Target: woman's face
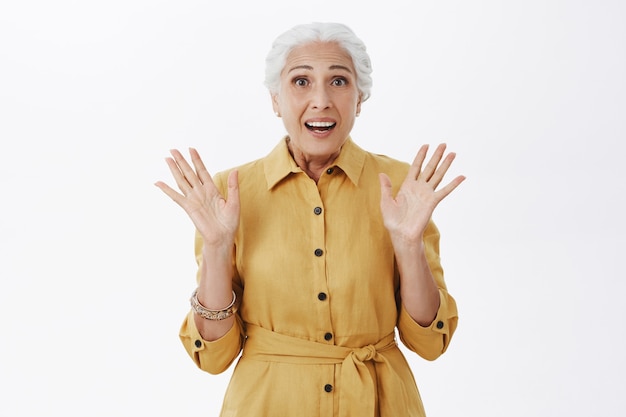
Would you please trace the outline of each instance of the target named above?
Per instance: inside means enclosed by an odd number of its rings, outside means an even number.
[[[335,42],[316,42],[297,47],[288,55],[286,63],[281,73],[280,92],[272,97],[274,111],[278,112],[282,118],[290,139],[291,151],[310,159],[335,157],[346,140],[354,124],[355,118],[360,110],[360,94],[356,84],[356,74],[351,57]]]

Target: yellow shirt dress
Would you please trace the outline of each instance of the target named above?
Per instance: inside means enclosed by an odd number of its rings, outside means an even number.
[[[453,297],[448,294],[439,257],[439,232],[431,220],[424,234],[426,253],[430,268],[439,288],[441,301],[437,316],[428,328],[414,322],[400,302],[399,279],[392,246],[381,217],[379,173],[386,173],[391,179],[396,193],[408,171],[409,164],[362,150],[349,138],[334,164],[323,173],[317,184],[300,169],[289,154],[285,139],[266,157],[238,167],[241,208],[240,223],[235,242],[236,274],[233,278],[233,287],[241,303],[235,324],[222,338],[211,342],[201,339],[190,311],[180,328],[180,337],[186,350],[199,368],[213,374],[222,373],[239,357],[226,392],[221,417],[385,417],[424,416],[424,408],[411,370],[396,342],[396,331],[405,346],[427,360],[434,360],[446,350],[457,325],[457,308]],[[221,172],[213,178],[224,196],[227,192],[226,180],[228,172]],[[197,234],[195,252],[200,264],[202,240]]]

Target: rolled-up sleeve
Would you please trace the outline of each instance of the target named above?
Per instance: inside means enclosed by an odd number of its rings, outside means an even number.
[[[456,329],[458,321],[458,316],[456,303],[453,297],[448,294],[446,290],[440,288],[440,305],[436,317],[429,326],[424,327],[415,322],[403,306],[401,307],[398,322],[399,336],[407,348],[428,360],[435,360],[447,350],[452,336]]]
[[[429,326],[425,327],[415,322],[400,302],[398,321],[397,325],[400,337],[405,346],[427,360],[435,360],[446,351],[458,324],[458,312],[455,299],[448,293],[443,274],[443,269],[440,261],[439,248],[440,234],[438,229],[431,219],[423,236],[426,255],[430,270],[439,289],[440,299],[440,305],[435,318]]]
[[[199,368],[211,374],[218,374],[224,372],[238,356],[242,349],[245,336],[243,323],[239,311],[235,316],[236,320],[228,332],[218,339],[213,341],[207,341],[202,338],[195,323],[193,311],[189,311],[180,328],[179,335],[186,351]],[[195,236],[194,248],[198,269],[195,281],[200,282],[203,240],[200,234],[197,230]],[[243,288],[237,274],[233,279],[233,289],[236,293],[239,300],[243,300]],[[221,175],[217,175],[216,180],[218,185],[224,186]]]
[[[195,324],[193,311],[188,313],[180,329],[179,336],[183,344],[186,351],[199,368],[211,374],[218,374],[225,371],[232,363],[239,354],[242,348],[243,342],[243,338],[242,325],[239,318],[237,318],[230,330],[222,337],[214,341],[209,341],[203,340]]]

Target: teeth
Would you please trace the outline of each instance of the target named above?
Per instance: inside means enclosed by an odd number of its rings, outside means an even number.
[[[309,126],[313,127],[326,128],[333,126],[335,123],[329,122],[307,122],[306,124]]]

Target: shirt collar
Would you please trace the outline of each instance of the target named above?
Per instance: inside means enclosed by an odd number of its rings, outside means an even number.
[[[271,189],[291,173],[298,173],[303,172],[297,165],[289,152],[287,145],[287,137],[284,137],[276,147],[269,153],[265,159],[264,168],[268,189]],[[346,174],[353,184],[357,185],[364,165],[366,152],[355,144],[349,136],[341,150],[340,154],[335,161],[333,166],[338,167]]]

